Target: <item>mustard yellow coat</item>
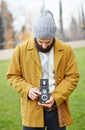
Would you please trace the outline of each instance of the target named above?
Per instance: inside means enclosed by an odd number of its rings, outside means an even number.
[[[31,39],[22,43],[18,45],[17,46],[14,52],[9,65],[7,75],[7,79],[9,80],[10,84],[11,85],[12,85],[21,96],[21,109],[22,119],[22,123],[24,126],[35,127],[42,127],[44,126],[43,107],[38,105],[37,101],[33,101],[29,99],[28,98],[28,93],[30,88],[33,87],[39,87],[40,85],[40,80],[42,77],[42,68],[40,62],[39,56],[36,48],[34,43],[34,39],[32,37]],[[79,78],[79,74],[78,70],[77,65],[74,54],[70,46],[63,43],[57,39],[56,39],[54,47],[54,60],[55,72],[56,88],[52,95],[54,98],[57,106],[59,119],[59,123],[60,127],[64,126],[65,125],[69,125],[72,123],[71,116],[69,110],[68,101],[69,95],[73,92],[77,85]]]

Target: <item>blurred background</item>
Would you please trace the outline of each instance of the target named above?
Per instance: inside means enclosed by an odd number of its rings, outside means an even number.
[[[70,96],[69,100],[71,101],[69,105],[71,105],[71,109],[73,121],[73,125],[67,127],[67,130],[85,130],[85,0],[0,0],[0,130],[18,130],[22,129],[21,119],[20,104],[20,96],[10,86],[6,78],[6,75],[10,59],[16,45],[25,40],[30,38],[33,34],[32,33],[32,29],[34,20],[36,19],[42,8],[43,9],[49,9],[53,13],[57,28],[56,35],[59,39],[64,41],[72,46],[76,57],[80,74],[80,80],[77,88],[74,93]]]
[[[84,40],[85,38],[85,0],[76,0],[78,1],[70,0],[71,1],[65,0],[23,0],[25,1],[17,0],[0,0],[0,49],[4,49],[13,48],[19,43],[27,39],[32,36],[32,30],[33,22],[37,17],[40,12],[41,9],[43,8],[51,10],[54,15],[54,20],[55,18],[57,28],[56,35],[60,40],[67,41]]]

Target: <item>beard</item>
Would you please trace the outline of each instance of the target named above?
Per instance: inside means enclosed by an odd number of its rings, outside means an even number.
[[[37,50],[42,52],[45,53],[49,52],[54,45],[55,41],[55,38],[53,38],[53,40],[51,44],[46,48],[45,49],[40,45],[38,43],[35,37],[35,43]]]

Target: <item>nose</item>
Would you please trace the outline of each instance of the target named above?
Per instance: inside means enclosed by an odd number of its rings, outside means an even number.
[[[45,43],[43,43],[42,46],[44,49],[47,48],[48,45]]]

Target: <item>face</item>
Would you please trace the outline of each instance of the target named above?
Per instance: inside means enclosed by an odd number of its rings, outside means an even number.
[[[53,42],[53,38],[49,39],[37,39],[37,43],[39,44],[41,48],[45,50],[45,49],[49,48],[49,47],[52,43]]]

